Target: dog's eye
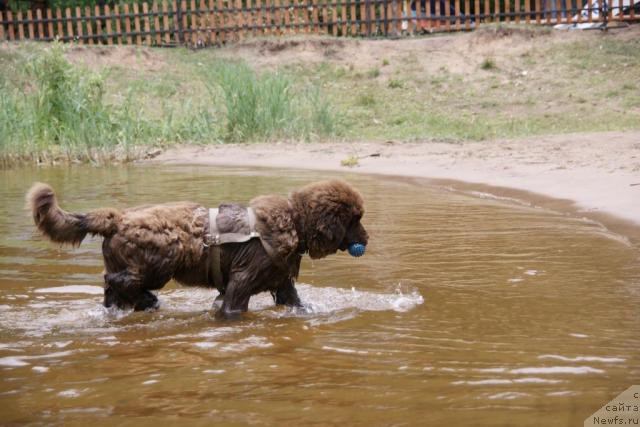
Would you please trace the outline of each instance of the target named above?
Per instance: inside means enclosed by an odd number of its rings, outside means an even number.
[[[357,215],[352,218],[352,222],[355,223],[359,222],[361,219],[361,215]]]

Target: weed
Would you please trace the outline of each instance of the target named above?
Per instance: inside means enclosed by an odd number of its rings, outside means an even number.
[[[404,87],[404,83],[402,80],[398,79],[390,79],[388,83],[388,87],[392,89],[402,88]]]
[[[348,157],[342,160],[341,161],[341,166],[346,167],[354,167],[359,165],[359,161],[358,157],[353,155],[349,155]]]
[[[490,58],[485,58],[482,62],[480,66],[481,69],[484,70],[493,70],[497,68],[496,64],[494,59]]]
[[[379,68],[372,68],[367,72],[367,76],[372,79],[374,79],[380,76],[380,72]]]

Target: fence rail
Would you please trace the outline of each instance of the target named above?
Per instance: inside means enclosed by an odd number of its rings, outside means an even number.
[[[637,20],[640,15],[633,7],[633,0],[611,0],[609,5],[595,0],[587,0],[583,6],[580,0],[319,0],[205,0],[163,1],[158,2],[124,5],[67,8],[63,10],[39,9],[22,12],[0,12],[0,40],[76,41],[81,44],[127,44],[164,46],[179,45],[202,46],[236,41],[260,35],[305,34],[323,34],[337,36],[366,36],[413,34],[422,32],[470,30],[486,23],[578,24]]]

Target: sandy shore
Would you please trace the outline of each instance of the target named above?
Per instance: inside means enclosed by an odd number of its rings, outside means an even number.
[[[632,228],[640,231],[640,132],[609,132],[589,134],[573,134],[512,141],[492,141],[453,143],[439,142],[371,142],[292,144],[285,143],[249,145],[245,144],[198,147],[189,146],[170,149],[153,160],[165,164],[198,164],[270,167],[344,171],[458,181],[459,187],[477,184],[494,187],[492,192],[506,194],[512,189],[533,193],[519,196],[529,199],[536,199],[536,203],[557,208],[562,205],[587,217],[600,220],[618,230]],[[358,165],[351,167],[341,166],[341,160],[356,156]],[[542,200],[538,195],[546,196],[557,200]]]

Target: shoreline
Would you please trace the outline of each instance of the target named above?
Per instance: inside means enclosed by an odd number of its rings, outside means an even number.
[[[226,166],[242,166],[333,171],[425,179],[432,183],[464,191],[480,191],[525,200],[538,206],[567,212],[601,222],[613,231],[640,240],[640,131],[543,136],[514,141],[508,140],[473,142],[394,142],[288,143],[234,144],[210,146],[182,146],[169,149],[148,162],[163,164],[188,164]],[[357,158],[357,166],[343,167],[340,161]]]

